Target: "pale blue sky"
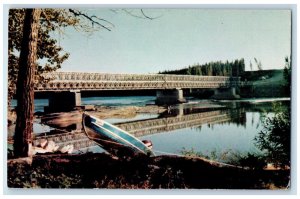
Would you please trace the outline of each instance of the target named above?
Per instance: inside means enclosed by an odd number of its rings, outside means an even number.
[[[161,16],[153,20],[141,19],[130,16],[123,12],[115,13],[106,9],[84,9],[91,14],[95,14],[113,23],[115,27],[111,31],[101,30],[88,37],[69,28],[65,30],[66,34],[60,37],[59,42],[70,55],[69,59],[62,65],[61,71],[75,71],[121,73],[157,73],[157,71],[179,69],[197,63],[201,64],[212,61],[223,61],[244,58],[246,63],[246,70],[249,70],[249,63],[251,59],[255,69],[254,56],[262,62],[263,69],[276,69],[283,68],[285,56],[290,56],[291,40],[291,13],[287,10],[216,10],[194,9],[158,9],[154,10],[144,9],[145,13],[152,17]],[[138,9],[135,14],[140,14]]]

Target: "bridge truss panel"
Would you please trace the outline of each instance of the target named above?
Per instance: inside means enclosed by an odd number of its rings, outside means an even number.
[[[152,89],[160,89],[193,88],[226,88],[238,85],[239,83],[239,77],[217,76],[204,76],[182,75],[174,75],[152,74],[143,75],[141,74],[118,74],[96,73],[61,72],[54,72],[52,73],[48,73],[43,75],[47,82],[43,83],[35,83],[35,91],[59,91],[82,90],[129,90]]]

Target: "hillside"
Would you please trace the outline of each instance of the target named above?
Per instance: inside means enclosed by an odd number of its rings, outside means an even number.
[[[290,96],[290,92],[289,91],[285,86],[285,81],[283,73],[283,70],[263,70],[261,71],[246,71],[242,78],[243,81],[250,81],[252,82],[252,86],[245,87],[241,88],[240,92],[240,96],[244,98],[255,97],[286,97]]]
[[[243,75],[241,77],[242,80],[251,81],[253,82],[253,85],[269,85],[274,84],[278,85],[281,84],[281,86],[284,82],[283,70],[262,70],[260,71],[245,71]]]

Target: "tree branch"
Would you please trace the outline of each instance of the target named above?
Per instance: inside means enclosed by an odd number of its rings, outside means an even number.
[[[75,17],[80,16],[85,18],[91,22],[93,27],[95,23],[96,24],[101,27],[109,31],[110,31],[112,30],[108,27],[104,25],[93,19],[94,18],[96,18],[98,20],[105,21],[107,23],[111,24],[113,27],[114,25],[106,20],[99,18],[95,16],[89,16],[79,11],[73,9],[69,9],[69,11],[73,14],[74,14]]]
[[[156,18],[154,18],[150,17],[145,14],[143,10],[143,9],[140,10],[142,14],[145,18],[152,20]]]
[[[140,8],[141,15],[134,14],[132,10],[124,9],[121,10],[125,12],[125,13],[130,15],[131,16],[142,19],[149,19],[151,20],[156,19],[160,17],[161,17],[161,15],[157,17],[150,17],[147,15],[145,13],[142,8],[141,10]],[[116,10],[113,10],[113,12],[116,12]]]

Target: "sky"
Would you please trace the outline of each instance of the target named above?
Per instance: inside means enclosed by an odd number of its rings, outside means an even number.
[[[156,73],[160,71],[180,69],[197,63],[202,64],[213,61],[230,61],[245,58],[246,70],[250,70],[249,63],[252,62],[254,70],[257,70],[254,57],[261,61],[263,69],[282,69],[284,65],[284,58],[291,55],[291,14],[289,10],[251,10],[193,9],[142,9],[146,15],[155,19],[151,20],[134,17],[121,10],[114,11],[107,9],[85,9],[81,10],[89,14],[98,16],[110,22],[114,25],[110,31],[102,29],[88,36],[71,28],[66,28],[63,35],[55,33],[55,35],[65,51],[70,53],[69,59],[63,63],[61,71],[99,72],[106,73],[134,73],[141,74]],[[143,16],[138,8],[137,10],[131,10],[135,15]]]

